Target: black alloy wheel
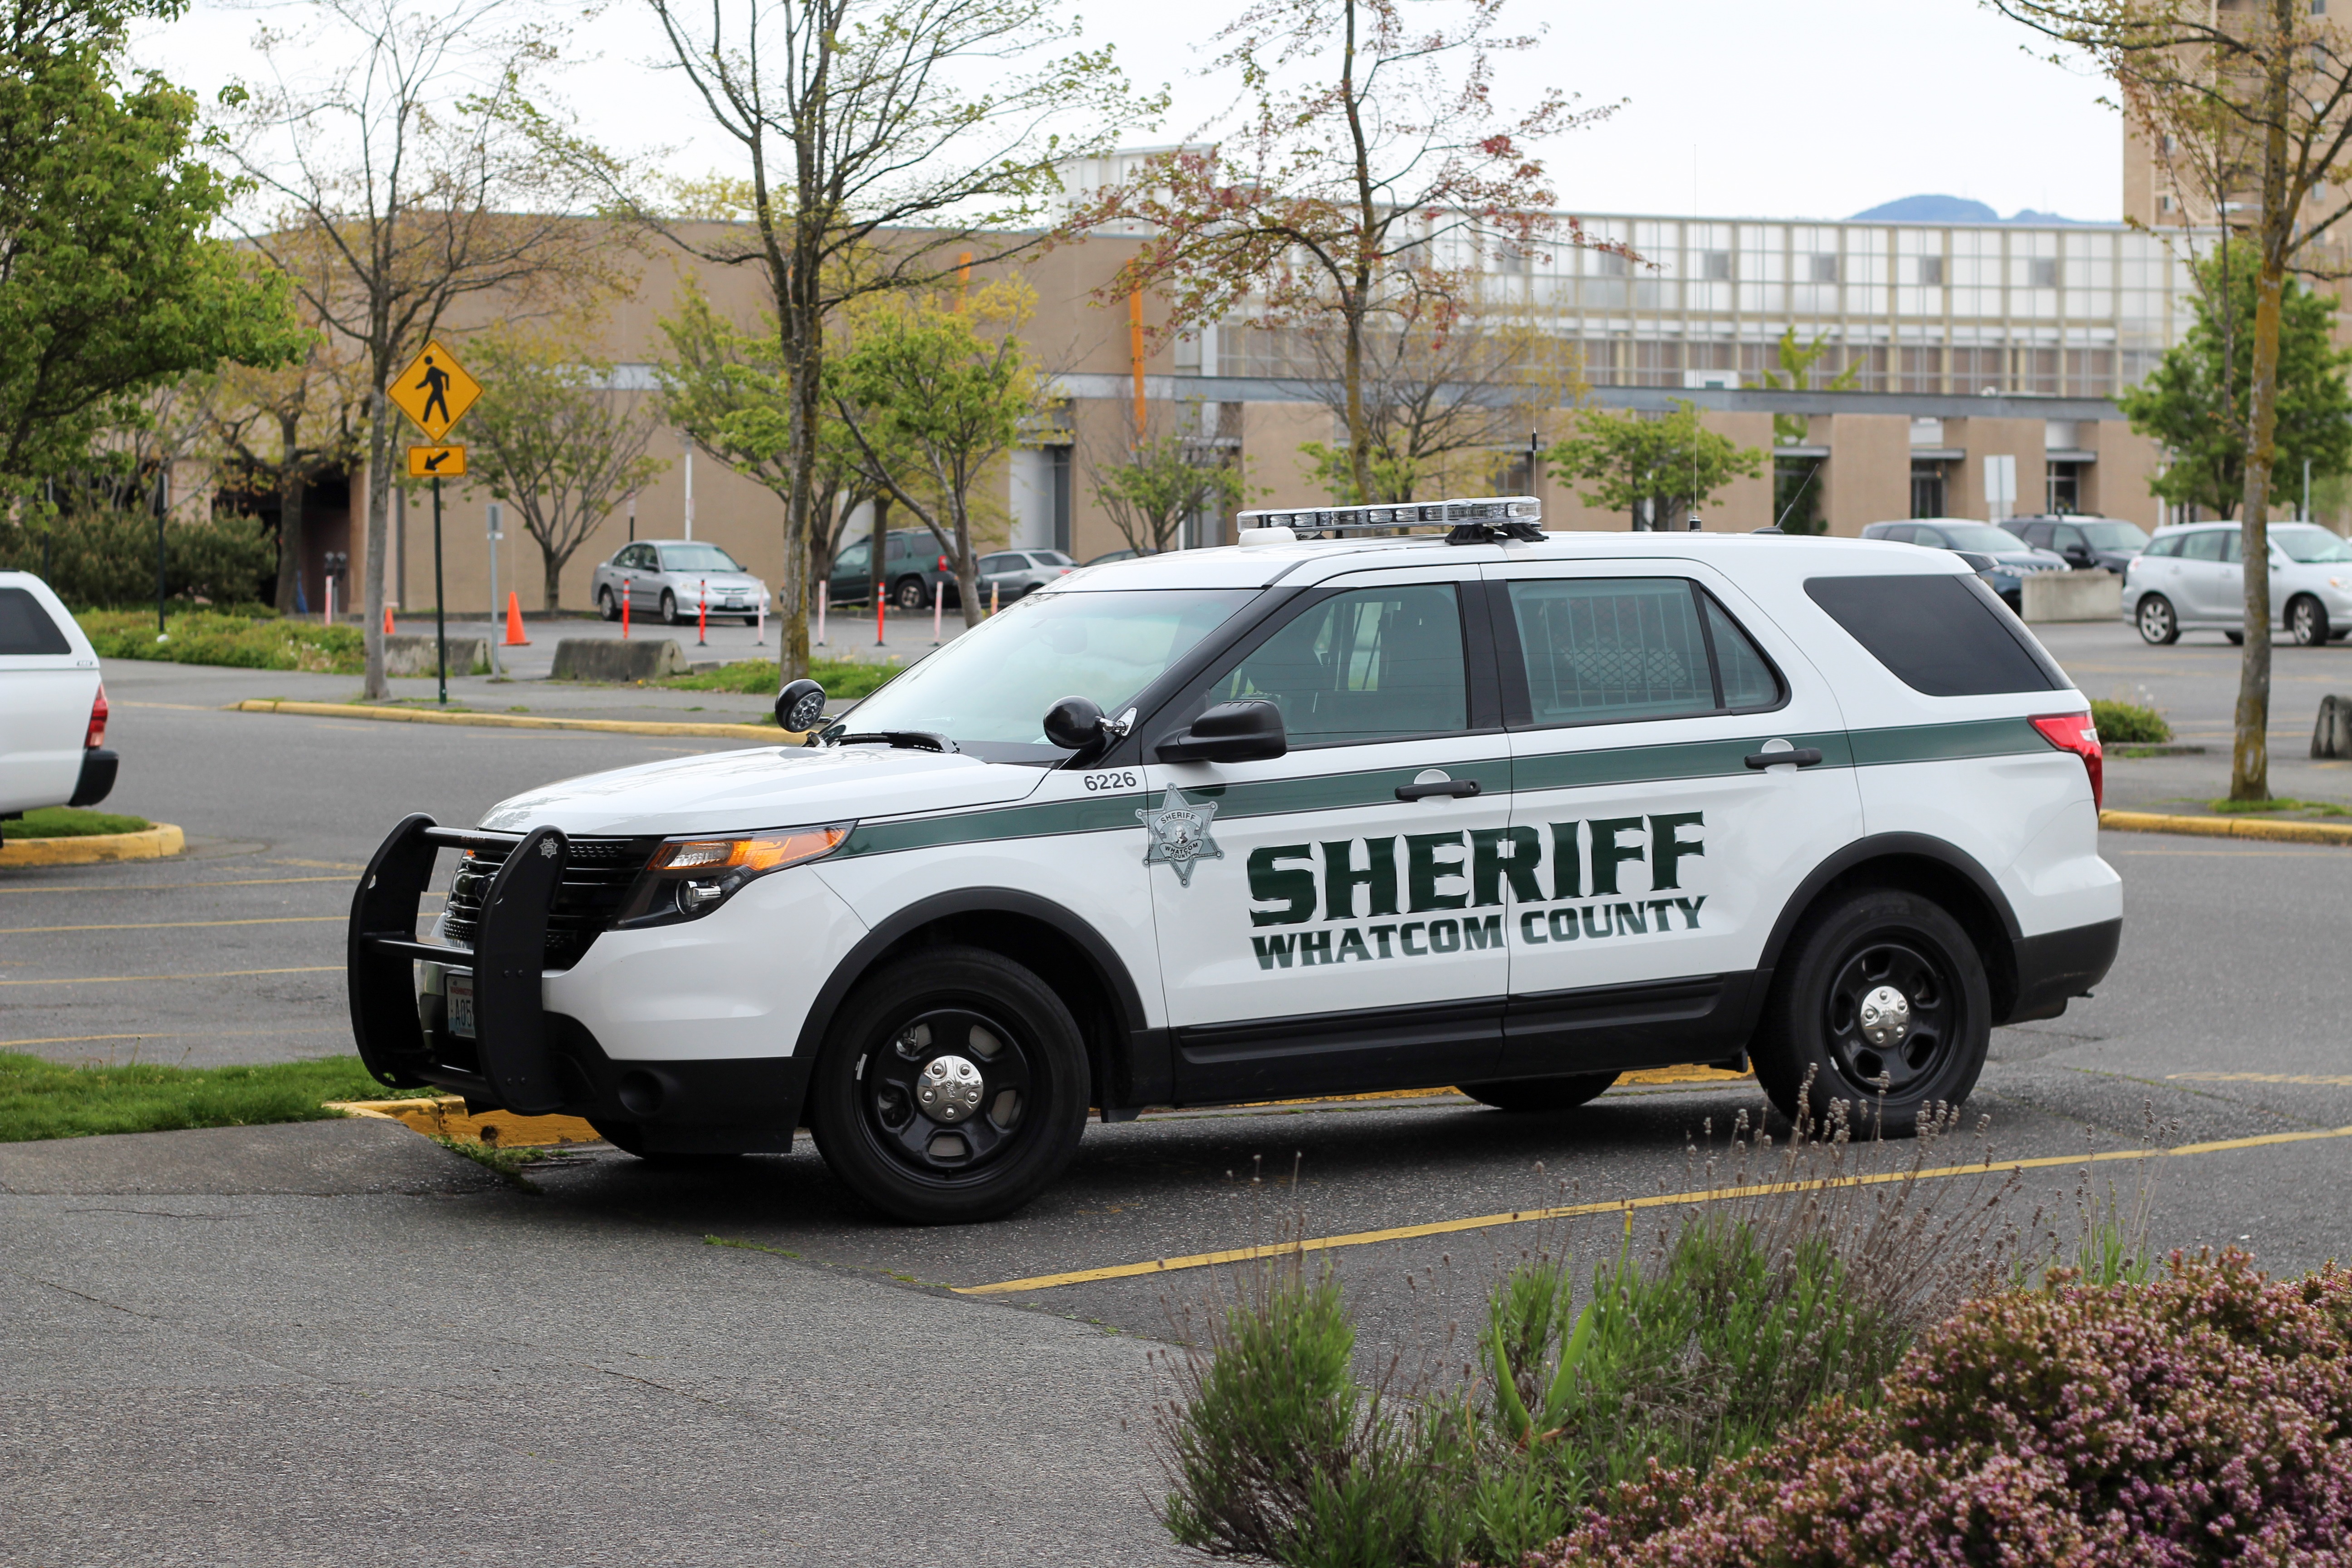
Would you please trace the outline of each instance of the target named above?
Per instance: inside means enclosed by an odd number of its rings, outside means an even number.
[[[1836,1100],[1848,1102],[1850,1124],[1858,1134],[1911,1135],[1928,1107],[1963,1102],[1982,1069],[1990,1037],[1990,993],[1983,960],[1967,931],[1939,905],[1913,893],[1864,888],[1810,915],[1794,938],[1774,984],[1751,1052],[1759,1083],[1780,1113],[1795,1121],[1801,1112],[1818,1121]]]
[[[598,590],[598,607],[603,619],[608,622],[620,620],[621,612],[614,595],[610,587]]]
[[[665,589],[659,597],[658,611],[660,618],[665,624],[675,625],[680,624],[674,593]]]
[[[1549,1078],[1492,1081],[1459,1085],[1460,1093],[1501,1111],[1515,1113],[1556,1112],[1587,1105],[1612,1086],[1620,1075],[1612,1071]]]
[[[2241,630],[2226,631],[2222,634],[2228,643],[2233,646],[2242,646],[2245,639],[2245,634]]]
[[[869,976],[842,1006],[812,1084],[809,1122],[827,1165],[858,1197],[894,1217],[918,1224],[963,1223],[997,1217],[1023,1205],[1059,1175],[1076,1152],[1090,1098],[1087,1058],[1078,1026],[1058,996],[1029,970],[985,949],[951,946],[925,949]]]
[[[2294,598],[2288,605],[2286,618],[2291,636],[2297,647],[2323,647],[2333,637],[2326,609],[2315,597],[2305,594]]]
[[[909,577],[900,581],[894,591],[895,607],[904,614],[912,614],[928,607],[929,601],[926,594],[923,579]]]
[[[2177,642],[2179,635],[2177,614],[2168,600],[2160,595],[2151,594],[2143,597],[2137,605],[2135,619],[2137,628],[2146,643],[2154,646],[2167,646]]]

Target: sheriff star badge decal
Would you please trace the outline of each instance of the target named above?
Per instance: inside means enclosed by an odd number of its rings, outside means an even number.
[[[1217,801],[1192,802],[1176,786],[1170,785],[1159,810],[1138,809],[1134,814],[1147,828],[1150,841],[1143,864],[1167,863],[1176,871],[1181,886],[1187,887],[1196,861],[1205,858],[1223,858],[1223,852],[1210,835],[1210,826],[1219,807]]]

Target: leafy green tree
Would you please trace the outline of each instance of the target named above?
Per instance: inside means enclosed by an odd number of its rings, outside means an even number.
[[[139,392],[228,360],[264,366],[299,355],[305,339],[289,312],[284,281],[254,270],[212,231],[233,195],[228,183],[196,155],[196,100],[152,73],[125,73],[122,56],[130,22],[177,14],[177,0],[0,0],[0,483],[23,493],[37,480],[83,463],[100,427],[124,417]]]
[[[1759,374],[1766,387],[1776,390],[1811,390],[1813,370],[1830,348],[1826,334],[1816,335],[1810,342],[1800,344],[1793,326],[1786,328],[1776,347],[1777,368],[1766,368]],[[1801,444],[1810,433],[1809,420],[1802,415],[1777,413],[1773,416],[1776,444]],[[1853,389],[1864,365],[1856,360],[1816,389],[1841,392]]]
[[[2159,442],[2171,454],[2167,468],[2148,481],[2152,492],[2168,502],[2197,506],[2220,518],[2235,517],[2244,499],[2252,358],[2244,339],[2256,308],[2259,258],[2252,247],[2241,245],[2194,262],[2200,286],[2192,301],[2196,320],[2149,376],[2116,399],[2134,431]],[[2276,460],[2269,471],[2271,504],[2286,505],[2299,497],[2302,463],[2308,458],[2315,479],[2352,469],[2352,395],[2345,377],[2352,354],[2334,346],[2336,300],[2289,279],[2282,289],[2277,357]]]
[[[1185,521],[1200,513],[1220,516],[1239,505],[1247,487],[1233,453],[1211,437],[1181,426],[1198,422],[1200,409],[1195,402],[1178,421],[1180,428],[1150,436],[1128,447],[1112,461],[1093,465],[1093,493],[1132,549],[1155,554],[1176,547]]]
[[[1589,408],[1578,416],[1578,434],[1552,447],[1543,456],[1555,476],[1591,485],[1580,493],[1586,503],[1628,512],[1640,521],[1643,507],[1654,528],[1679,527],[1686,511],[1695,510],[1730,480],[1760,472],[1765,454],[1705,427],[1693,403],[1676,399],[1673,412],[1661,418]]]
[[[645,489],[669,464],[646,451],[658,426],[646,396],[613,388],[614,363],[588,353],[586,331],[535,330],[507,325],[469,337],[467,343],[485,394],[471,416],[468,437],[491,494],[513,505],[542,554],[544,609],[557,610],[562,569],[614,509]]]
[[[977,626],[982,613],[972,539],[976,482],[996,459],[1018,442],[1027,423],[1043,412],[1045,402],[1038,373],[1017,332],[1034,309],[1034,292],[1020,282],[998,282],[977,289],[957,306],[917,297],[879,301],[856,321],[851,347],[828,368],[828,392],[869,479],[926,525],[952,562],[965,626]]]

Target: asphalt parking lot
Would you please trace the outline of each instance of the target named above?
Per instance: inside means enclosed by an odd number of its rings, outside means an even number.
[[[1090,1131],[1067,1179],[1013,1220],[950,1231],[882,1226],[846,1200],[811,1150],[678,1170],[593,1146],[543,1163],[518,1187],[389,1125],[349,1122],[0,1148],[1,1468],[29,1478],[13,1551],[34,1562],[411,1561],[450,1554],[568,1562],[1024,1562],[1163,1561],[1139,1426],[1152,1393],[1146,1352],[1212,1277],[1200,1258],[1278,1237],[1321,1238],[1379,1343],[1427,1344],[1473,1312],[1487,1268],[1538,1239],[1584,1258],[1616,1244],[1620,1218],[1511,1223],[1544,1205],[1611,1205],[1695,1186],[1685,1141],[1762,1104],[1748,1083],[1623,1085],[1577,1113],[1514,1118],[1447,1096],[1163,1113]],[[466,822],[503,795],[562,775],[730,744],[681,738],[436,728],[221,711],[236,696],[348,697],[336,679],[115,664],[106,671],[125,773],[115,805],[186,827],[191,853],[173,862],[0,874],[0,1045],[66,1060],[264,1061],[346,1051],[340,952],[352,876],[392,822],[410,809]],[[2111,833],[2102,847],[2126,879],[2126,944],[2107,983],[2060,1019],[2000,1031],[1976,1099],[1996,1161],[2035,1160],[2020,1203],[2064,1205],[2089,1152],[2189,1151],[2099,1166],[2095,1181],[2152,1182],[2155,1238],[2185,1247],[2238,1242],[2283,1270],[2352,1254],[2352,1062],[2343,1042],[2341,931],[2352,849]],[[2109,762],[2109,805],[2186,804],[2223,793],[2238,652],[2212,637],[2151,650],[2121,625],[2051,627],[2044,638],[2087,693],[2154,701],[2205,755]],[[2278,651],[2273,793],[2345,800],[2352,775],[2301,755],[2319,695],[2352,687],[2352,648]],[[557,695],[519,681],[511,706]]]

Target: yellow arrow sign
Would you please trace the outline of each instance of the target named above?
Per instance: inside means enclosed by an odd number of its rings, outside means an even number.
[[[387,390],[388,397],[435,443],[442,442],[449,430],[480,396],[483,388],[437,341],[429,342]]]
[[[412,477],[427,478],[460,477],[466,474],[466,448],[462,446],[436,445],[432,446],[412,446],[407,448],[408,472]]]

